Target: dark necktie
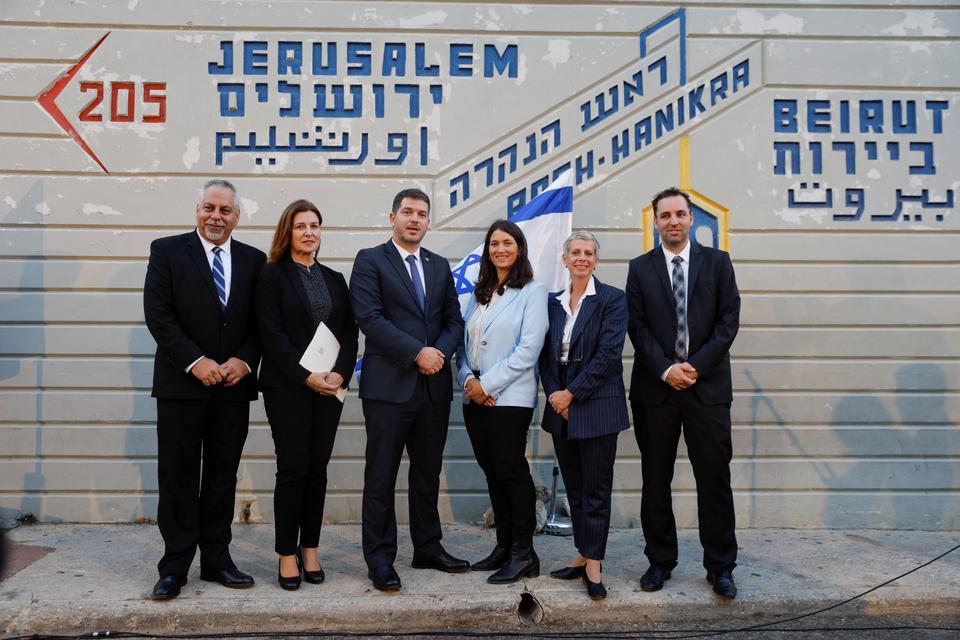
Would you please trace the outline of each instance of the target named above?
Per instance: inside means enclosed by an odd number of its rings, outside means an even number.
[[[408,255],[406,260],[409,264],[410,275],[417,301],[421,311],[425,309],[425,295],[419,272],[417,265],[417,258],[413,255]]]
[[[221,257],[222,248],[216,245],[212,250],[214,255],[212,264],[213,278],[222,310],[226,308],[227,302],[227,295],[226,291],[224,269]]]
[[[687,359],[687,347],[685,335],[686,331],[686,312],[685,283],[682,266],[683,259],[679,256],[675,256],[672,261],[673,265],[672,276],[672,284],[677,321],[677,335],[675,345],[675,362],[685,362]]]

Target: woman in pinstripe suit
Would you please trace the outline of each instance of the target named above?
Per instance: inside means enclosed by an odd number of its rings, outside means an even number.
[[[577,230],[565,241],[563,259],[571,277],[570,288],[549,297],[549,331],[539,359],[539,371],[548,404],[544,411],[542,428],[551,434],[570,504],[575,543],[579,554],[568,566],[551,572],[551,576],[560,579],[582,579],[591,598],[597,600],[607,597],[601,574],[610,520],[612,481],[618,434],[630,426],[622,375],[622,355],[628,319],[626,299],[623,291],[598,281],[593,275],[599,256],[599,243],[594,235]]]

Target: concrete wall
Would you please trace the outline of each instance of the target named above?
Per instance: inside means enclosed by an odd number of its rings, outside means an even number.
[[[659,188],[679,183],[697,194],[699,240],[730,249],[743,297],[742,324],[734,349],[734,486],[740,526],[960,529],[960,251],[959,247],[960,11],[954,2],[844,0],[794,3],[664,2],[497,3],[381,2],[138,2],[40,3],[9,0],[0,6],[0,509],[8,516],[29,511],[45,521],[125,521],[156,515],[155,406],[149,391],[154,344],[142,321],[141,292],[150,240],[191,228],[198,185],[212,174],[235,180],[243,196],[243,217],[235,237],[266,249],[280,210],[295,197],[311,198],[324,212],[322,260],[348,276],[356,250],[386,240],[389,202],[398,188],[414,183],[432,194],[436,205],[425,245],[456,262],[479,241],[486,224],[516,207],[568,162],[577,174],[573,225],[596,231],[602,242],[601,280],[623,287],[628,260],[656,242],[643,209]],[[355,392],[348,400],[332,463],[327,515],[331,521],[358,521],[365,434]],[[448,520],[475,521],[488,503],[456,402],[443,477],[442,513]],[[240,473],[239,497],[257,518],[272,514],[273,451],[262,407],[257,403]],[[637,446],[630,431],[623,433],[615,476],[615,525],[638,525],[640,484]],[[694,480],[684,458],[674,483],[679,522],[688,527],[696,520]],[[534,429],[529,454],[538,482],[547,483],[552,455],[548,437]],[[322,75],[329,43],[337,43],[337,74]],[[300,114],[292,107],[293,84],[300,87]],[[334,97],[346,92],[338,115]]]

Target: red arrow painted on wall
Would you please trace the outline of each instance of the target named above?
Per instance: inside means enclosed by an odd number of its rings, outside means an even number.
[[[38,97],[37,102],[72,139],[102,168],[105,173],[109,174],[108,170],[89,146],[80,134],[72,125],[56,104],[56,99],[76,74],[108,36],[111,32],[107,32],[104,36],[99,39],[83,56],[80,60],[58,78]]]

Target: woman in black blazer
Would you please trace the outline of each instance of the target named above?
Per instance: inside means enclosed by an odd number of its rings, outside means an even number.
[[[565,241],[563,259],[572,279],[569,288],[549,298],[549,332],[539,359],[539,371],[547,401],[541,428],[551,434],[570,505],[575,545],[580,553],[568,566],[551,572],[551,576],[561,579],[583,579],[591,599],[604,599],[607,593],[600,576],[610,522],[612,483],[618,436],[629,424],[622,374],[622,355],[628,320],[627,304],[623,291],[598,281],[592,276],[598,260],[599,244],[595,236],[585,231],[576,231]]]
[[[305,200],[297,200],[286,207],[279,219],[267,263],[261,271],[256,296],[256,310],[263,350],[259,382],[275,446],[277,465],[274,505],[276,551],[279,555],[278,582],[283,589],[292,590],[299,588],[302,576],[309,583],[321,583],[325,577],[317,556],[327,482],[327,469],[343,405],[336,395],[339,389],[347,387],[354,369],[358,346],[358,330],[350,305],[347,286],[343,275],[319,263],[315,258],[320,245],[321,214],[315,205]],[[312,372],[298,364],[322,321],[340,342],[340,349],[334,366],[330,372]]]

